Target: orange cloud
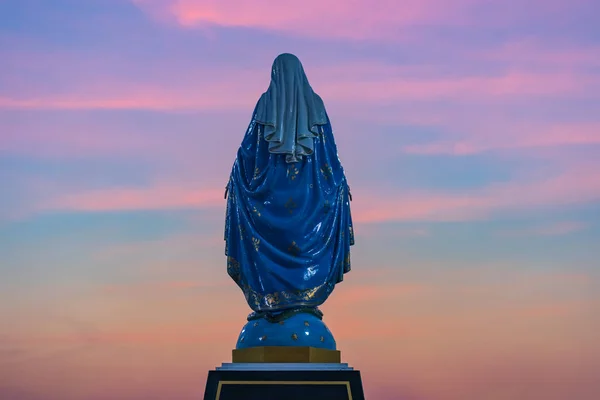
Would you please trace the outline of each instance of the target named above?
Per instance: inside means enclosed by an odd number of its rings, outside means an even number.
[[[598,350],[596,334],[600,324],[596,311],[595,282],[590,276],[533,272],[522,265],[498,265],[482,271],[479,267],[438,269],[437,273],[421,272],[421,281],[407,280],[397,268],[388,270],[356,270],[356,280],[348,277],[324,306],[325,321],[335,336],[344,361],[364,372],[367,396],[382,392],[375,389],[383,384],[391,399],[402,391],[421,394],[425,399],[533,398],[564,399],[564,393],[576,393],[582,400],[598,386],[595,378]],[[67,399],[90,398],[109,387],[117,394],[136,393],[135,398],[149,398],[143,393],[165,393],[165,398],[192,398],[201,391],[206,372],[223,362],[229,362],[236,338],[248,312],[242,296],[231,281],[229,289],[202,291],[184,290],[189,285],[167,280],[164,287],[183,286],[183,290],[134,291],[118,290],[113,292],[81,290],[65,291],[53,284],[31,296],[47,296],[47,303],[20,300],[21,308],[8,315],[5,333],[0,338],[9,356],[0,360],[0,387],[29,387]],[[410,383],[410,391],[395,380],[399,373]],[[56,320],[49,309],[69,315],[67,320]],[[380,277],[379,282],[363,283],[363,277]],[[170,397],[165,389],[174,387],[182,390]],[[97,378],[98,369],[105,372],[100,387]],[[422,265],[414,263],[414,273],[420,273]],[[36,318],[22,319],[23,312]],[[354,293],[358,294],[358,301],[352,302]]]
[[[128,284],[113,284],[105,286],[102,290],[108,293],[124,292],[127,293],[137,292],[172,291],[176,291],[192,289],[214,288],[226,286],[230,285],[232,283],[224,281],[220,283],[215,283],[203,281],[158,281],[156,282],[151,282],[139,283],[134,285]]]
[[[343,292],[335,293],[331,298],[335,297],[334,303],[348,305],[352,304],[365,303],[390,302],[398,301],[402,298],[425,295],[436,288],[419,283],[415,283],[373,284],[366,285],[364,284],[348,284],[347,282]],[[357,282],[358,276],[352,276],[354,282]]]

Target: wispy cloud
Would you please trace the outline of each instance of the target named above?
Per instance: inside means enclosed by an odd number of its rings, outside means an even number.
[[[234,0],[209,1],[201,0],[130,0],[153,17],[162,22],[173,22],[184,28],[208,29],[212,26],[246,28],[279,32],[299,36],[327,39],[332,38],[341,38],[355,40],[375,39],[379,41],[392,40],[396,41],[413,37],[410,29],[433,25],[446,27],[469,26],[480,29],[491,26],[504,26],[508,24],[524,23],[537,16],[555,19],[563,15],[581,11],[581,7],[566,7],[564,1],[542,2],[546,7],[539,7],[542,3],[537,0],[518,7],[506,6],[506,2],[488,2],[483,9],[477,0],[454,0],[450,1],[434,0],[408,0],[400,3],[392,0],[383,0],[378,2],[378,7],[373,7],[372,3],[366,0],[347,2],[339,0],[324,2],[309,0],[297,5],[260,0],[250,4]],[[585,5],[585,1],[577,1],[577,6]]]
[[[228,288],[232,287],[232,281],[223,279],[222,281],[216,282],[205,280],[201,281],[183,280],[166,281],[162,280],[157,281],[141,282],[133,284],[113,284],[107,285],[102,288],[102,291],[108,293],[134,293],[138,295],[141,293],[151,294],[157,292],[157,291],[162,292],[195,290],[208,289]]]
[[[562,73],[537,74],[532,72],[517,71],[493,76],[466,76],[453,78],[423,77],[408,78],[400,76],[402,68],[393,76],[383,77],[377,73],[381,67],[373,64],[371,77],[367,79],[344,74],[342,78],[325,79],[329,74],[327,70],[322,72],[315,68],[313,81],[316,89],[326,101],[341,103],[370,103],[409,100],[421,102],[430,101],[451,100],[470,103],[491,102],[500,99],[521,99],[528,97],[547,97],[596,98],[600,84],[600,79],[589,75]],[[101,93],[76,87],[71,94],[63,95],[43,93],[24,98],[0,97],[0,108],[14,109],[79,110],[93,109],[170,110],[231,110],[252,107],[268,85],[263,73],[254,71],[252,79],[239,80],[240,85],[226,84],[234,74],[227,76],[217,71],[207,71],[200,80],[195,82],[194,87],[150,84],[145,87],[134,87],[127,83],[106,85]],[[207,80],[223,82],[219,84],[207,84]],[[263,87],[255,83],[265,81]]]
[[[352,204],[354,221],[361,223],[374,223],[390,221],[449,221],[488,218],[497,212],[513,210],[525,210],[540,206],[559,206],[573,204],[583,204],[600,199],[600,176],[597,164],[587,164],[570,166],[559,174],[541,179],[492,184],[476,189],[457,191],[424,191],[406,190],[402,192],[373,195],[372,191],[366,186],[355,187],[354,193],[355,200]],[[36,211],[52,212],[58,210],[84,212],[217,208],[224,208],[224,189],[206,187],[190,188],[190,185],[158,184],[141,188],[115,188],[92,190],[73,190],[39,201]]]
[[[451,221],[486,219],[498,212],[532,209],[539,206],[556,206],[587,203],[600,200],[600,176],[597,165],[593,164],[588,166],[571,167],[558,175],[546,179],[527,182],[510,182],[489,185],[483,188],[466,191],[442,192],[423,192],[409,191],[392,195],[373,196],[370,191],[357,191],[353,205],[353,217],[358,222],[368,223],[390,221],[424,220]]]
[[[194,222],[196,226],[206,230],[206,233],[194,233],[172,234],[159,239],[138,241],[130,241],[122,243],[112,244],[98,250],[92,257],[97,261],[118,263],[125,259],[138,260],[144,258],[151,258],[150,262],[145,262],[140,267],[144,276],[153,273],[175,273],[189,275],[198,271],[202,263],[199,259],[168,261],[169,257],[162,257],[168,260],[163,260],[159,257],[152,257],[158,253],[164,256],[168,254],[174,257],[192,253],[198,257],[198,253],[216,248],[223,249],[225,245],[222,228],[224,212],[213,218],[205,216],[200,221],[197,217]],[[218,229],[205,228],[207,224],[211,227],[218,226]],[[207,280],[204,285],[213,285],[214,283]],[[150,288],[154,283],[148,283]],[[223,255],[221,250],[218,255]]]
[[[518,149],[533,149],[537,148],[580,145],[600,145],[600,123],[556,124],[547,124],[543,126],[536,126],[532,124],[509,123],[500,120],[498,124],[493,124],[484,130],[473,127],[468,131],[472,133],[465,138],[465,132],[461,137],[457,137],[454,141],[448,140],[416,145],[408,145],[403,147],[404,152],[413,154],[434,155],[444,154],[460,156],[469,155],[491,151],[502,151]]]
[[[43,208],[58,210],[82,211],[99,212],[103,211],[148,210],[156,210],[176,208],[193,208],[223,206],[224,189],[191,189],[187,186],[162,185],[160,186],[139,189],[131,188],[122,188],[87,191],[76,193],[66,194],[44,204]]]
[[[506,230],[499,232],[500,235],[505,236],[514,236],[518,237],[525,236],[561,236],[579,232],[585,229],[589,226],[587,223],[580,221],[564,221],[551,224],[544,224],[521,229]]]
[[[478,52],[475,56],[478,60],[499,61],[503,63],[514,67],[531,69],[536,68],[543,71],[562,69],[579,70],[592,68],[600,66],[600,48],[596,45],[590,45],[586,46],[580,45],[574,46],[573,43],[552,43],[552,45],[534,37],[522,38],[507,42],[495,48]]]
[[[120,85],[115,85],[111,93],[103,94],[95,94],[86,90],[81,90],[69,95],[42,94],[25,99],[19,99],[7,97],[0,97],[0,108],[9,109],[66,110],[87,110],[91,109],[104,110],[162,110],[166,111],[173,110],[206,110],[235,109],[248,106],[253,101],[254,93],[246,92],[240,92],[238,97],[233,96],[234,89],[223,86],[210,88],[205,86],[187,90],[183,89],[175,90],[164,87],[150,87],[138,90],[130,90]]]
[[[421,78],[409,79],[405,78],[387,79],[380,79],[374,76],[371,81],[365,81],[355,80],[343,82],[330,82],[324,85],[322,91],[337,101],[348,100],[357,100],[353,97],[360,93],[362,101],[400,100],[398,99],[419,101],[436,99],[441,100],[450,99],[462,101],[484,101],[498,98],[548,96],[573,96],[596,97],[598,93],[593,89],[600,87],[600,81],[596,77],[572,74],[538,74],[526,72],[510,72],[496,76],[467,76],[450,79],[430,78]]]

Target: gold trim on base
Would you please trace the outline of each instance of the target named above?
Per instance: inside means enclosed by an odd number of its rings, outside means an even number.
[[[216,400],[220,400],[221,393],[223,385],[290,385],[342,385],[346,387],[349,400],[353,399],[350,385],[350,381],[219,381],[216,396]]]
[[[333,350],[304,346],[261,346],[242,349],[234,349],[232,352],[232,361],[235,363],[341,363],[341,354],[339,350]]]

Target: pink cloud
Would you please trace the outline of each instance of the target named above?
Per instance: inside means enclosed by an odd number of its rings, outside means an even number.
[[[600,176],[597,165],[585,164],[570,167],[558,175],[541,180],[501,183],[467,191],[420,191],[408,190],[402,193],[380,193],[376,195],[367,187],[354,188],[353,217],[357,223],[373,223],[389,221],[437,221],[468,220],[486,218],[496,212],[512,210],[524,210],[540,206],[554,206],[585,203],[600,200]],[[118,188],[112,189],[74,192],[56,195],[56,197],[38,201],[39,206],[38,211],[62,210],[90,212],[125,210],[150,210],[192,208],[225,208],[224,189],[199,187],[191,190],[189,185],[178,186],[165,184],[143,188]],[[563,231],[569,227],[556,228]]]
[[[488,102],[497,98],[521,98],[529,96],[577,96],[592,97],[597,95],[596,89],[600,88],[600,81],[597,77],[565,73],[538,74],[525,72],[510,72],[504,75],[492,76],[470,76],[450,79],[428,78],[409,79],[405,78],[381,79],[375,76],[371,81],[354,80],[324,83],[320,86],[323,95],[336,101],[356,101],[356,97],[359,93],[363,101],[371,102],[397,100],[410,100],[417,101],[450,99],[469,102]]]
[[[437,126],[451,133],[447,140],[427,144],[405,146],[402,151],[420,154],[471,154],[498,149],[506,150],[578,144],[596,144],[600,142],[600,125],[593,123],[564,124],[532,123],[520,125],[512,122],[495,107],[487,107],[497,101],[503,104],[518,104],[534,100],[528,98],[554,96],[565,98],[596,93],[594,84],[589,76],[558,73],[539,75],[524,73],[510,73],[504,76],[492,77],[436,78],[436,69],[393,66],[369,62],[358,62],[340,66],[308,66],[307,71],[317,90],[336,113],[331,114],[336,122],[350,117],[383,123],[387,121]],[[268,85],[268,71],[242,71],[240,85],[231,83],[231,76],[240,77],[234,67],[220,71],[210,70],[195,75],[194,85],[179,83],[172,85],[132,85],[126,82],[109,82],[73,88],[73,94],[41,96],[22,100],[0,97],[0,107],[87,109],[122,108],[180,111],[198,109],[251,110],[260,94]],[[146,160],[151,157],[172,160],[172,164],[189,163],[194,169],[200,163],[190,150],[198,146],[198,139],[187,137],[173,141],[170,135],[148,135],[141,131],[115,129],[112,125],[87,127],[70,123],[41,127],[29,122],[0,122],[0,152],[39,156],[70,157],[86,157],[92,155],[130,156]],[[379,104],[398,104],[398,111],[393,115],[377,112]],[[474,106],[484,103],[483,111],[465,112],[464,101]],[[440,99],[451,100],[449,110],[436,104]],[[351,135],[357,134],[350,126],[344,130]],[[205,137],[199,130],[198,138]],[[365,112],[365,102],[370,108]],[[245,128],[245,121],[238,130]]]
[[[465,138],[458,138],[453,141],[449,140],[424,144],[403,146],[403,151],[407,153],[433,155],[438,154],[467,155],[496,150],[507,150],[529,148],[551,147],[592,144],[600,144],[600,123],[556,124],[521,125],[504,121],[498,121],[498,123],[490,124],[489,128],[483,128],[471,127],[472,136]]]
[[[187,186],[176,186],[165,185],[138,189],[132,188],[121,188],[77,192],[63,195],[43,204],[42,209],[51,210],[87,211],[91,212],[129,210],[153,210],[179,208],[222,207],[224,203],[224,189],[191,189]]]
[[[182,27],[204,27],[214,25],[229,27],[255,28],[316,37],[339,37],[356,39],[371,38],[383,39],[397,32],[398,28],[425,23],[434,23],[456,24],[462,21],[465,6],[473,2],[468,0],[454,0],[451,5],[441,0],[405,1],[401,3],[388,0],[380,1],[377,7],[373,7],[372,3],[364,0],[349,2],[338,0],[323,2],[309,0],[292,6],[288,3],[263,0],[247,3],[231,0],[209,1],[181,0],[131,0],[138,6],[160,20],[173,20]]]
[[[582,47],[564,43],[554,43],[550,46],[539,39],[528,38],[509,42],[499,47],[478,54],[473,57],[479,60],[502,61],[514,67],[536,68],[545,71],[560,68],[564,69],[569,68],[594,67],[600,66],[600,47],[596,46]]]
[[[136,5],[156,19],[165,22],[173,22],[184,28],[198,28],[209,32],[210,26],[249,28],[282,32],[295,35],[324,38],[343,38],[355,40],[371,39],[384,40],[403,40],[417,36],[409,29],[426,25],[448,26],[465,25],[476,27],[502,27],[512,22],[528,22],[533,18],[559,18],[563,15],[581,12],[577,7],[568,7],[564,0],[539,2],[535,1],[516,8],[511,7],[502,2],[488,2],[485,8],[487,12],[483,14],[479,2],[475,0],[407,0],[400,2],[392,0],[379,0],[376,7],[367,0],[360,0],[349,2],[341,0],[322,2],[310,0],[295,4],[263,0],[247,3],[234,0],[130,0]]]
[[[600,175],[597,164],[572,167],[560,174],[548,179],[528,182],[513,182],[490,185],[481,189],[458,192],[426,192],[408,191],[404,193],[373,196],[371,190],[355,189],[353,208],[353,217],[356,222],[366,223],[392,221],[428,220],[439,221],[467,220],[487,218],[496,212],[512,210],[524,210],[542,206],[556,206],[592,202],[600,199]]]
[[[114,128],[110,130],[99,126],[86,126],[82,124],[73,124],[68,122],[57,127],[39,124],[35,121],[21,121],[17,123],[0,123],[0,129],[3,133],[0,142],[0,152],[39,156],[55,156],[59,157],[78,156],[88,156],[92,154],[130,154],[135,153],[141,155],[154,147],[164,148],[169,143],[166,139],[158,140],[154,137],[138,132],[129,130],[125,132]]]
[[[253,102],[253,93],[243,91],[238,92],[239,96],[233,96],[234,88],[226,88],[226,84],[221,87],[206,87],[200,83],[195,91],[182,89],[176,90],[158,87],[136,90],[116,85],[111,89],[112,93],[96,95],[88,90],[81,90],[71,95],[56,95],[48,94],[26,99],[19,99],[7,97],[0,97],[0,108],[11,109],[39,109],[62,110],[111,109],[152,110],[203,110],[234,109],[246,106]]]
[[[323,68],[313,68],[311,80],[317,92],[322,95],[325,101],[341,104],[366,103],[373,105],[383,102],[398,101],[429,101],[450,100],[475,103],[489,103],[498,100],[522,100],[527,97],[551,96],[565,98],[586,98],[596,96],[600,87],[600,79],[582,74],[560,73],[539,74],[526,72],[510,72],[504,75],[492,76],[469,76],[451,79],[432,77],[406,78],[401,76],[403,69],[399,68],[393,73],[384,78],[378,71],[390,69],[373,64],[370,68],[371,78],[366,78],[362,68],[352,69],[336,77],[334,71],[339,71],[339,67]],[[247,78],[241,79],[237,73],[230,71],[229,76],[225,73],[212,71],[192,85],[174,84],[168,83],[164,86],[150,84],[144,88],[126,83],[108,84],[99,90],[82,87],[72,89],[72,94],[65,95],[41,94],[26,98],[0,97],[0,108],[13,109],[138,109],[175,111],[180,110],[226,110],[252,108],[260,95],[268,86],[268,80],[264,72],[247,73]],[[234,75],[238,84],[231,84]],[[206,79],[221,83],[206,83]]]
[[[271,58],[264,58],[264,67],[260,69],[247,69],[232,65],[220,69],[185,60],[173,65],[157,59],[153,70],[131,80],[131,66],[112,56],[103,56],[102,60],[89,60],[72,53],[28,53],[12,50],[0,53],[0,58],[6,58],[12,64],[6,80],[19,82],[12,91],[8,89],[0,98],[0,109],[48,109],[71,110],[100,109],[135,109],[177,111],[188,110],[226,110],[251,108],[268,85]],[[515,53],[530,58],[541,57],[544,64],[554,67],[541,69],[538,64],[520,63],[510,64],[510,68],[494,75],[473,74],[449,78],[440,76],[447,71],[439,65],[392,65],[370,61],[355,61],[338,64],[323,65],[322,60],[314,62],[300,54],[312,84],[328,103],[372,105],[394,101],[415,102],[449,100],[479,104],[497,101],[522,100],[527,97],[548,96],[595,98],[600,90],[600,80],[589,71],[574,70],[571,65],[556,61],[572,57],[575,62],[588,66],[596,58],[598,50],[587,56],[586,49],[561,49],[562,53],[554,53],[537,43],[524,45],[514,44],[489,52],[471,54],[465,49],[458,49],[470,63],[510,59]],[[253,18],[254,11],[247,13],[237,4],[221,2],[211,4],[188,2],[191,8],[235,8],[242,19]],[[56,87],[29,83],[28,77],[42,74],[60,77],[61,87]],[[92,67],[100,62],[109,64],[117,72],[110,75]],[[353,2],[342,9],[357,7],[361,13],[363,8],[373,9],[368,2]],[[170,3],[158,0],[152,2],[167,7],[186,7],[186,2]],[[407,6],[403,4],[403,10],[389,18],[405,18]],[[347,24],[354,33],[356,27],[354,22]],[[260,21],[271,21],[260,13]],[[437,12],[438,6],[424,5]],[[298,13],[289,10],[290,18]],[[251,10],[261,9],[253,4]],[[28,75],[21,76],[24,69]]]
[[[138,61],[134,66],[110,55],[96,55],[89,59],[73,52],[21,52],[11,49],[18,44],[13,44],[10,51],[0,51],[0,58],[6,58],[12,65],[6,73],[6,80],[12,83],[0,96],[0,109],[43,109],[66,110],[108,109],[181,110],[207,110],[234,109],[256,101],[269,82],[269,59],[263,71],[250,71],[231,65],[218,68],[185,59],[174,63],[158,58],[153,61],[153,69]],[[53,76],[60,84],[41,84],[35,81],[42,76]],[[110,75],[103,69],[93,68],[99,64],[110,65]],[[135,69],[143,70],[137,76]]]

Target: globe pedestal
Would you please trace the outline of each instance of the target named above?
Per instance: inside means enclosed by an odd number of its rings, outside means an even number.
[[[298,347],[304,346],[322,349],[336,350],[336,343],[332,334],[320,317],[310,313],[300,312],[279,320],[270,320],[264,317],[249,320],[242,329],[236,345],[236,349],[240,349],[269,346],[283,346],[287,347],[291,346]]]
[[[236,347],[232,352],[232,363],[225,363],[208,374],[204,400],[301,400],[364,400],[364,396],[360,373],[341,361],[341,354],[330,331],[319,317],[309,313],[298,313],[278,321],[264,318],[250,319],[239,335]]]

